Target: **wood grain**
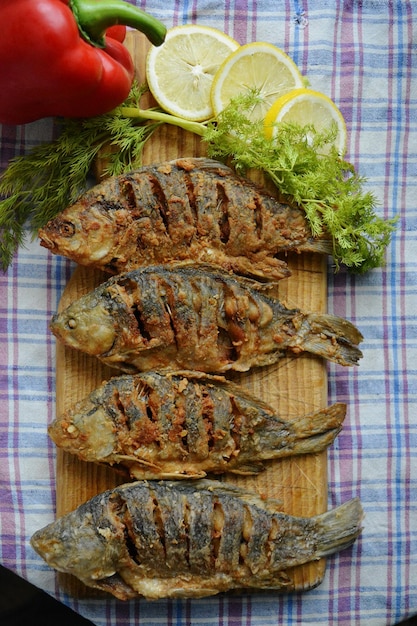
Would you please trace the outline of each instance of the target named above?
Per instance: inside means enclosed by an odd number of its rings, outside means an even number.
[[[304,355],[297,358],[284,358],[277,364],[248,373],[232,376],[238,382],[274,407],[281,416],[290,418],[327,406],[327,384],[326,365],[320,358]],[[226,476],[222,479],[255,491],[266,497],[278,498],[282,503],[282,510],[290,515],[313,516],[326,510],[327,498],[327,452],[317,454],[300,456],[270,462],[265,471],[255,477],[242,477]],[[61,450],[57,450],[57,463],[56,504],[58,517],[74,509],[80,504],[97,493],[126,481],[126,476],[106,467],[83,462]],[[58,342],[56,360],[56,409],[58,415],[101,383],[117,373],[91,357],[65,347]],[[318,312],[326,312],[326,260],[316,254],[288,255],[287,259],[293,275],[280,283],[277,292],[281,300],[291,306]],[[203,156],[204,148],[199,138],[176,127],[161,126],[144,148],[144,164],[185,156]],[[100,271],[77,267],[64,292],[59,306],[60,310],[107,278]],[[286,590],[306,590],[314,587],[322,581],[325,570],[325,559],[285,571]],[[126,43],[133,55],[139,74],[139,80],[143,81],[143,65],[148,43],[139,33],[129,33]],[[59,582],[65,591],[76,597],[97,596],[104,595],[87,588],[70,575],[59,574]]]

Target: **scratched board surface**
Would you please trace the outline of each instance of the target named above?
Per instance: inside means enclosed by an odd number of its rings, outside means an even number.
[[[297,358],[284,358],[277,364],[246,373],[233,376],[241,385],[271,405],[281,417],[290,419],[327,405],[327,385],[326,364],[319,358],[303,355]],[[309,517],[325,511],[327,507],[327,453],[323,452],[267,462],[265,471],[253,477],[228,475],[221,478],[257,492],[264,496],[278,498],[285,513]],[[57,517],[67,513],[92,496],[126,481],[126,476],[111,468],[83,462],[68,453],[57,449]],[[103,382],[118,373],[93,358],[65,347],[58,342],[56,377],[58,415]],[[326,311],[326,263],[324,258],[311,254],[295,255],[288,255],[287,260],[292,272],[291,277],[282,281],[277,289],[277,295],[287,305],[317,312]],[[178,128],[165,125],[159,128],[145,147],[143,165],[180,157],[205,155],[205,149],[199,138]],[[325,569],[325,559],[289,569],[282,575],[286,582],[286,590],[307,590],[322,582]],[[89,268],[77,267],[64,291],[60,304],[61,309],[108,278],[105,274]],[[144,61],[148,45],[146,39],[138,33],[128,33],[126,43],[134,58],[140,83],[144,80]],[[87,588],[72,576],[59,574],[59,583],[64,590],[76,597],[98,596],[102,593]]]

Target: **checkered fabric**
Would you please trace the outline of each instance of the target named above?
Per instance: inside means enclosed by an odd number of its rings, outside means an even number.
[[[325,625],[388,626],[417,613],[417,157],[417,105],[416,46],[417,4],[416,0],[144,0],[136,3],[169,26],[193,22],[220,28],[242,43],[265,40],[283,48],[295,61],[312,86],[333,98],[343,112],[349,132],[348,156],[379,200],[378,213],[387,218],[399,216],[398,228],[387,251],[386,266],[359,277],[342,271],[335,275],[329,263],[328,310],[349,319],[362,330],[364,357],[358,369],[329,365],[329,402],[344,401],[350,407],[343,430],[329,451],[329,508],[359,495],[366,514],[363,534],[352,548],[328,559],[325,579],[319,587],[306,593],[225,595],[208,599],[156,601],[75,600],[58,589],[55,574],[33,551],[28,542],[34,531],[55,519],[55,450],[45,431],[55,411],[55,342],[47,326],[74,266],[68,261],[51,255],[34,240],[19,249],[8,272],[0,275],[0,562],[100,626],[222,626]],[[53,121],[44,120],[21,127],[0,126],[0,168],[5,169],[10,159],[53,137]]]

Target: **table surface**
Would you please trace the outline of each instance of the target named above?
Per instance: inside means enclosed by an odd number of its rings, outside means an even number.
[[[25,247],[20,247],[8,272],[0,275],[0,563],[99,625],[209,625],[232,624],[236,626],[311,624],[384,626],[394,624],[417,613],[417,381],[416,370],[417,344],[417,239],[417,139],[416,43],[417,3],[413,0],[326,0],[303,2],[284,0],[233,1],[205,0],[171,2],[156,0],[148,4],[136,2],[168,25],[195,22],[222,29],[243,44],[252,41],[268,41],[284,49],[296,62],[312,87],[332,97],[345,115],[349,135],[347,157],[367,180],[366,185],[379,199],[378,213],[386,218],[399,216],[398,227],[386,254],[386,266],[358,277],[343,271],[334,275],[329,261],[328,284],[328,311],[352,320],[364,334],[363,357],[359,368],[350,369],[328,365],[328,402],[343,401],[349,405],[343,430],[328,454],[329,508],[359,495],[365,511],[364,532],[353,548],[328,559],[325,579],[319,587],[303,594],[234,594],[200,600],[136,601],[125,603],[112,599],[73,599],[58,588],[55,574],[32,550],[28,542],[34,531],[55,519],[55,450],[45,431],[55,412],[55,342],[47,327],[74,267],[69,261],[52,256],[28,237]],[[4,169],[11,158],[54,136],[53,120],[44,120],[23,126],[0,126],[0,168]]]

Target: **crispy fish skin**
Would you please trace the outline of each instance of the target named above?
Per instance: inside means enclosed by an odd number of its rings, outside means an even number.
[[[281,512],[277,501],[260,498],[252,492],[217,481],[203,479],[198,481],[142,481],[126,484],[98,495],[65,516],[35,533],[31,540],[32,547],[53,568],[76,576],[86,585],[107,591],[123,601],[140,595],[150,599],[182,597],[203,597],[238,588],[281,589],[289,583],[285,569],[327,556],[351,546],[361,532],[362,508],[358,499],[353,499],[334,509],[311,518],[294,517]]]
[[[339,403],[311,414],[289,421],[279,418],[269,406],[223,378],[192,372],[173,373],[148,372],[141,374],[118,376],[106,382],[51,423],[48,429],[50,437],[60,447],[84,460],[126,466],[132,477],[138,479],[201,478],[208,472],[218,473],[229,472],[244,474],[255,474],[263,469],[262,461],[300,454],[319,452],[331,444],[341,429],[346,413],[346,405]]]
[[[224,164],[205,158],[184,158],[141,168],[133,172],[110,178],[91,189],[39,231],[40,244],[55,253],[66,256],[80,264],[93,266],[115,274],[125,272],[138,267],[188,259],[216,264],[244,275],[261,277],[267,280],[278,280],[291,274],[285,263],[273,255],[292,250],[332,253],[330,240],[314,239],[302,210],[279,202],[264,190],[251,182],[238,176]]]
[[[362,354],[357,346],[363,337],[354,325],[341,318],[326,314],[305,313],[297,309],[287,309],[276,299],[267,295],[258,282],[242,278],[209,266],[198,264],[173,264],[139,269],[111,278],[52,318],[50,328],[57,338],[69,346],[98,357],[102,361],[127,373],[139,371],[169,369],[184,369],[218,373],[230,370],[245,371],[254,366],[262,366],[276,362],[283,356],[309,352],[343,365],[356,364]]]

